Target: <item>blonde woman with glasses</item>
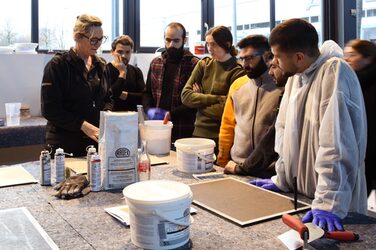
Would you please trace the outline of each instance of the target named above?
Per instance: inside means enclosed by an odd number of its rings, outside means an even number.
[[[52,151],[52,155],[57,148],[62,148],[67,152],[72,153],[76,156],[81,156],[86,155],[86,147],[89,145],[96,145],[98,139],[99,129],[99,116],[101,110],[112,110],[112,104],[110,87],[106,80],[104,69],[105,65],[105,61],[96,55],[98,48],[105,42],[107,37],[103,36],[102,22],[98,17],[84,14],[77,17],[73,30],[73,38],[76,45],[67,52],[61,54],[57,53],[45,67],[42,81],[41,92],[41,108],[43,116],[48,120],[46,132],[46,147],[51,147]]]

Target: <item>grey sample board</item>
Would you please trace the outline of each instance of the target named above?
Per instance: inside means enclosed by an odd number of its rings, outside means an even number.
[[[311,205],[299,201],[297,210],[294,209],[294,200],[288,197],[275,192],[269,191],[236,179],[231,177],[227,178],[213,180],[199,183],[191,184],[190,187],[193,193],[193,203],[217,214],[241,226],[244,226],[280,216],[286,213],[292,213],[309,209]]]
[[[58,247],[47,234],[40,225],[31,214],[25,206],[20,208],[15,208],[0,210],[0,249],[4,250],[25,249],[45,250],[50,249],[59,249]]]
[[[31,174],[20,165],[15,165],[17,166],[5,167],[0,168],[0,187],[5,187],[18,185],[36,183],[38,182]]]

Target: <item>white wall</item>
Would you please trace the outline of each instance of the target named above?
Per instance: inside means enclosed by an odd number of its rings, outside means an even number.
[[[5,103],[10,102],[21,102],[30,105],[31,116],[41,116],[40,101],[40,89],[43,72],[44,67],[53,55],[41,54],[0,54],[0,117],[5,117]],[[145,81],[150,62],[155,55],[153,54],[134,54],[131,63],[136,64],[142,71],[144,75]],[[101,56],[108,61],[112,60],[110,54],[102,54]]]

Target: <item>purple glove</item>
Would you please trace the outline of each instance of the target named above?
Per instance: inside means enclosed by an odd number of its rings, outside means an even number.
[[[303,224],[304,223],[311,222],[311,221],[316,225],[324,229],[325,229],[326,227],[329,232],[336,231],[344,231],[344,229],[340,218],[336,215],[330,212],[318,209],[311,209],[313,210],[307,212],[302,219]]]
[[[249,182],[249,183],[265,189],[276,192],[281,192],[281,190],[275,185],[271,179],[256,179],[258,180],[253,180]]]
[[[167,111],[163,109],[159,108],[149,108],[147,112],[147,113],[149,120],[163,120]]]

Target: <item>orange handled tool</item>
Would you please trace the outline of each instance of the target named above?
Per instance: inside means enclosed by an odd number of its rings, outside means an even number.
[[[352,232],[344,231],[335,231],[333,232],[327,232],[324,234],[324,238],[326,238],[341,241],[354,241],[359,240],[359,235]]]
[[[298,219],[288,214],[283,214],[282,219],[283,222],[288,226],[298,232],[305,245],[308,243],[309,235],[309,231],[307,226],[302,222]]]
[[[170,116],[169,112],[166,112],[163,122],[163,124],[167,124],[170,118]]]

